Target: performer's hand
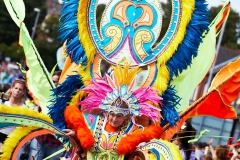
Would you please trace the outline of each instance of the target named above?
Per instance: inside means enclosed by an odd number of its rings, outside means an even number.
[[[68,129],[63,129],[63,132],[67,133],[65,135],[69,137],[75,137],[76,136],[76,132],[74,130]]]
[[[145,145],[146,145],[146,142],[142,142],[136,147],[140,149]]]

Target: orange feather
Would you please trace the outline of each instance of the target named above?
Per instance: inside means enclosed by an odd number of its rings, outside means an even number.
[[[136,147],[142,142],[148,142],[153,139],[158,139],[161,135],[162,131],[162,127],[158,126],[151,125],[153,126],[146,127],[142,130],[140,129],[132,133],[128,134],[124,137],[123,136],[119,142],[118,142],[117,146],[117,150],[120,155],[124,155],[128,153],[131,153],[136,150]]]
[[[65,120],[69,128],[73,128],[77,133],[77,137],[80,142],[82,147],[86,149],[90,149],[93,145],[95,142],[92,131],[88,128],[88,126],[85,122],[85,121],[84,117],[82,113],[78,108],[79,107],[73,106],[67,106],[64,113]]]

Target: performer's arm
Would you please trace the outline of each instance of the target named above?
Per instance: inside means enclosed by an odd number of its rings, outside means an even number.
[[[80,142],[82,147],[85,149],[90,149],[93,145],[95,141],[94,140],[94,136],[93,138],[92,131],[87,127],[89,126],[85,123],[85,119],[82,113],[78,108],[77,106],[67,106],[64,112],[64,117],[68,127],[74,130],[77,138]]]

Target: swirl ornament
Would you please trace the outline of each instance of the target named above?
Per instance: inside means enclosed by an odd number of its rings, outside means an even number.
[[[182,160],[182,158],[180,152],[177,147],[173,144],[172,143],[159,139],[161,140],[154,139],[149,142],[144,144],[133,153],[135,154],[133,154],[135,158],[139,158],[142,160],[171,160],[175,159]]]
[[[171,41],[178,27],[178,22],[180,19],[177,15],[180,13],[181,9],[179,0],[173,0],[173,6],[174,10],[172,20],[176,21],[170,24],[170,28],[167,33],[167,36],[164,41],[160,42],[164,44],[153,50],[152,47],[156,43],[161,31],[162,25],[162,21],[163,13],[161,7],[160,1],[156,0],[156,1],[145,0],[139,1],[131,1],[127,0],[123,1],[118,0],[110,2],[104,11],[100,27],[100,32],[95,32],[99,30],[98,29],[94,20],[96,8],[97,0],[90,0],[88,7],[88,23],[89,33],[91,37],[92,41],[101,57],[113,65],[117,64],[121,64],[124,62],[129,62],[131,66],[145,66],[155,61],[163,52],[165,47],[167,47],[166,43]],[[113,25],[119,29],[117,33],[118,34],[114,34],[114,38],[118,38],[114,40],[109,36],[107,31],[109,27]],[[138,35],[143,33],[140,31],[147,32],[147,40],[141,40]],[[141,41],[144,42],[140,45]]]
[[[135,37],[134,38],[134,46],[137,53],[137,54],[142,61],[144,60],[144,57],[145,59],[148,55],[144,49],[143,44],[143,43],[147,43],[151,41],[152,40],[152,36],[151,32],[150,32],[146,30],[141,30],[137,32]]]
[[[107,34],[105,35],[111,38],[111,40],[103,49],[106,53],[107,55],[111,53],[114,49],[115,50],[120,43],[122,39],[122,29],[121,31],[120,27],[112,25],[113,26],[111,26],[107,28],[105,33]]]
[[[152,10],[152,8],[147,5],[139,5],[139,7],[143,8],[143,12],[141,17],[132,24],[134,25],[132,25],[134,29],[135,29],[141,26],[150,26],[152,25],[154,21],[153,19],[154,15],[152,14],[154,14]]]

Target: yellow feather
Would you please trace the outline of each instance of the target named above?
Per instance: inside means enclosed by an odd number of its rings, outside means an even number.
[[[90,66],[93,62],[96,51],[90,37],[87,24],[87,12],[88,0],[82,0],[79,2],[78,15],[78,23],[79,35],[80,41],[83,46],[85,50],[88,61],[87,67],[88,66]]]
[[[88,81],[92,79],[90,72],[90,68],[89,65],[86,69],[84,66],[80,66],[78,72],[81,77],[82,80],[85,86],[89,85],[88,84]]]
[[[170,59],[177,49],[179,44],[183,41],[186,31],[186,27],[190,21],[192,16],[195,4],[195,0],[182,0],[182,13],[178,31],[177,31],[176,35],[171,43],[168,48],[166,48],[165,52],[159,57],[157,61],[158,67],[158,74],[156,80],[154,84],[154,88],[159,91],[160,94],[162,94],[167,88],[170,77],[169,74],[166,64],[166,62]]]
[[[17,127],[8,137],[4,142],[4,144],[2,148],[2,150],[3,154],[0,155],[0,159],[3,160],[10,160],[14,149],[15,149],[18,144],[18,143],[21,139],[27,135],[32,131],[38,129],[35,127]]]
[[[163,66],[158,67],[158,74],[155,82],[154,83],[153,89],[158,90],[158,92],[161,96],[162,94],[167,88],[169,79],[170,79],[169,73],[166,65],[161,65]]]
[[[48,116],[42,113],[36,112],[38,111],[31,110],[27,108],[21,107],[15,107],[0,105],[0,109],[1,113],[16,114],[18,114],[32,117],[40,119],[47,121],[48,121],[48,122],[53,124],[53,120]]]
[[[5,141],[2,149],[3,153],[0,157],[0,159],[7,160],[9,160],[11,157],[13,150],[17,145],[19,141],[33,130],[38,129],[35,127],[17,127],[8,137]],[[48,116],[46,115],[33,110],[29,110],[28,108],[19,107],[15,107],[0,105],[0,109],[1,113],[16,114],[32,117],[44,120],[50,122],[48,123],[53,123],[52,119]]]
[[[81,91],[78,91],[76,95],[73,96],[69,105],[72,106],[76,106],[79,101],[80,103],[80,101],[84,96],[85,98],[86,93],[84,91],[80,90]]]
[[[129,86],[134,78],[141,70],[139,67],[130,68],[130,64],[127,64],[123,66],[118,65],[114,67],[113,66],[114,73],[119,84],[119,86],[123,85],[125,84]]]

